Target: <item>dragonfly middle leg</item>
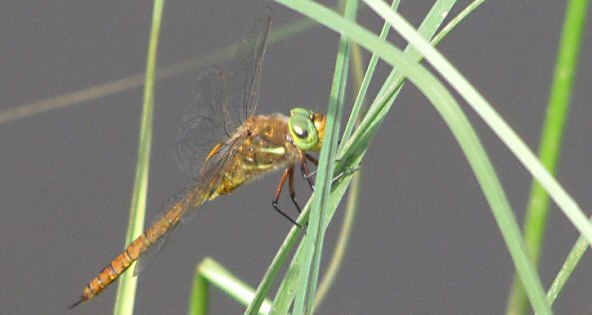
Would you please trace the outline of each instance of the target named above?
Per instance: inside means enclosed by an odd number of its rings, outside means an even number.
[[[293,166],[289,166],[283,173],[276,191],[275,197],[272,203],[273,208],[293,224],[297,226],[302,230],[302,226],[299,224],[287,214],[279,208],[278,204],[279,198],[284,186],[285,186],[286,180],[289,180],[288,184],[289,186],[291,198],[295,205],[298,211],[301,212],[301,209],[295,199],[295,194],[293,176]]]

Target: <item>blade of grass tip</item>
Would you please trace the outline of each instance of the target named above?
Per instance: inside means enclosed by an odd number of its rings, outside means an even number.
[[[304,240],[305,244],[304,251],[305,259],[299,282],[294,309],[294,314],[312,314],[316,292],[324,241],[326,216],[325,210],[328,202],[333,176],[334,160],[337,150],[341,119],[349,70],[351,45],[349,39],[342,37],[340,41],[336,63],[335,71],[327,114],[326,131],[321,151],[316,183],[316,189],[313,198],[309,223],[309,234]],[[357,9],[357,0],[346,1],[345,12],[346,19],[355,20]]]
[[[64,94],[23,105],[11,106],[11,109],[5,110],[0,112],[0,125],[20,119],[25,118],[48,111],[64,108],[74,105],[132,89],[142,86],[145,81],[144,73],[140,73],[124,78],[96,85],[73,92]],[[159,68],[156,75],[156,80],[162,80],[204,69],[220,63],[233,57],[236,50],[236,43],[217,49],[203,55],[191,58]],[[270,36],[269,45],[279,42],[313,29],[318,24],[307,18],[301,18],[295,21],[285,24],[277,28]]]
[[[164,8],[164,0],[155,0],[154,3],[146,72],[146,77],[142,116],[141,120],[138,156],[128,229],[125,241],[127,245],[142,233],[144,223],[149,172],[153,117],[153,112],[155,88],[155,75],[157,59],[157,52],[159,36]],[[114,315],[129,315],[133,314],[135,295],[137,284],[137,279],[130,271],[123,274],[119,281],[114,309]]]
[[[588,1],[578,1],[570,0],[567,5],[565,18],[549,101],[547,112],[542,132],[539,153],[541,161],[551,174],[555,175],[561,151],[563,137],[566,126],[566,120],[569,110],[570,99],[577,68],[587,13]],[[546,229],[550,198],[544,189],[538,182],[534,181],[531,188],[524,224],[524,238],[534,263],[538,264]],[[514,277],[508,301],[507,314],[529,314],[529,305],[524,291],[518,278]]]
[[[244,305],[250,304],[254,296],[254,289],[236,277],[229,271],[220,264],[211,258],[207,257],[197,266],[194,278],[196,286],[193,288],[192,292],[196,294],[196,298],[203,301],[195,301],[198,303],[205,302],[201,305],[196,305],[196,310],[206,309],[205,313],[197,313],[189,312],[190,315],[199,314],[207,314],[207,297],[204,293],[196,292],[202,284],[200,282],[210,283],[216,286],[235,300]],[[258,314],[267,314],[271,308],[271,304],[269,300],[265,300]],[[193,300],[190,305],[193,305]]]
[[[486,123],[498,137],[510,150],[525,167],[546,189],[565,215],[584,237],[592,244],[592,226],[579,206],[546,169],[524,142],[493,108],[487,101],[442,54],[438,52],[427,42],[413,31],[413,27],[396,12],[392,11],[383,3],[377,0],[366,0],[364,1],[382,17],[388,19],[400,35],[408,40],[412,39],[414,44],[430,63],[467,102]]]
[[[203,274],[202,268],[204,268],[205,258],[196,268],[194,274],[193,283],[191,291],[188,314],[191,315],[207,315],[209,310],[209,283],[207,279]]]
[[[422,66],[407,57],[399,50],[393,46],[380,40],[373,34],[355,24],[351,23],[317,3],[311,2],[297,2],[291,1],[284,4],[351,38],[367,49],[378,53],[388,63],[395,66],[413,82],[436,107],[439,112],[447,123],[459,143],[473,170],[483,190],[506,242],[512,257],[520,274],[527,286],[534,308],[542,314],[552,314],[545,298],[540,280],[528,258],[519,228],[500,183],[486,154],[469,122],[452,96],[441,83]]]
[[[358,121],[359,114],[362,109],[364,101],[366,98],[367,91],[376,68],[378,60],[378,56],[376,54],[372,54],[371,58],[359,89],[347,123],[342,136],[342,143],[345,143],[350,137],[352,132]],[[382,41],[386,39],[390,30],[390,25],[385,21],[381,30],[379,37]],[[400,1],[397,0],[392,2],[391,7],[395,11],[398,7]]]

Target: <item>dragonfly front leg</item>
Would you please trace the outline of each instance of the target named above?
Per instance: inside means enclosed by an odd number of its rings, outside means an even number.
[[[285,170],[281,178],[278,186],[276,190],[275,198],[272,202],[272,205],[276,211],[277,211],[283,216],[287,219],[293,224],[297,226],[302,230],[303,230],[302,226],[299,224],[287,214],[279,208],[278,203],[281,192],[282,191],[286,181],[289,177],[289,185],[291,197],[300,213],[301,209],[294,199],[295,195],[293,185],[293,166],[291,166]]]

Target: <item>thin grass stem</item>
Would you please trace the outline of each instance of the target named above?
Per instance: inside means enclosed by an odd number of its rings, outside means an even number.
[[[145,85],[142,116],[141,120],[138,156],[136,167],[134,186],[131,205],[129,222],[125,240],[125,245],[127,245],[142,233],[144,226],[147,192],[149,177],[150,155],[152,138],[153,113],[156,77],[156,69],[159,37],[164,7],[165,0],[155,0],[154,2],[152,22],[147,60]],[[133,314],[134,304],[138,278],[133,276],[133,273],[129,272],[123,274],[119,280],[114,309],[114,315],[129,315]]]
[[[143,86],[146,79],[144,73],[140,73],[124,78],[97,85],[61,95],[22,105],[10,106],[11,109],[0,111],[0,125],[10,122],[29,117],[48,111],[64,108],[110,95],[122,92]],[[233,57],[236,49],[237,43],[236,43],[217,49],[203,55],[190,58],[158,69],[156,75],[156,80],[165,80],[180,75],[194,72],[208,68],[227,60]],[[269,46],[300,34],[313,29],[317,24],[306,18],[301,18],[294,22],[288,23],[277,28],[270,36],[269,41]]]

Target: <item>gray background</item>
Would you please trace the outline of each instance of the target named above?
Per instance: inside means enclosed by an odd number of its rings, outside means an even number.
[[[433,108],[414,87],[407,85],[371,146],[364,163],[363,193],[356,225],[344,266],[320,313],[327,314],[502,314],[514,268],[486,202],[457,144]],[[142,91],[138,88],[0,126],[0,313],[63,313],[88,282],[123,246],[135,166]],[[151,1],[3,1],[0,13],[0,111],[143,72],[151,14]],[[488,1],[442,43],[441,50],[490,101],[532,148],[537,146],[564,10],[562,1],[521,1]],[[251,285],[257,284],[291,225],[273,211],[270,204],[279,174],[275,174],[204,207],[190,224],[183,226],[140,278],[136,309],[138,314],[186,313],[194,266],[204,257],[210,255]],[[338,36],[324,28],[317,29],[270,47],[265,62],[259,113],[284,112],[296,105],[326,109]],[[254,1],[168,1],[165,8],[159,64],[168,65],[193,56],[199,56],[240,39],[256,13]],[[189,179],[178,171],[172,155],[174,135],[184,108],[190,103],[195,73],[158,82],[148,219]],[[590,38],[586,37],[558,179],[585,210],[590,206],[591,111]],[[468,110],[494,162],[511,201],[521,219],[530,181],[529,175],[479,119]],[[556,208],[552,209],[541,272],[547,287],[578,235]],[[590,314],[592,305],[590,258],[586,256],[554,307],[561,314]],[[68,314],[111,313],[116,289],[114,285],[93,301],[72,310]],[[244,309],[217,290],[212,290],[212,314],[240,313]],[[404,1],[400,11],[417,26],[430,7],[430,1]],[[278,5],[272,5],[275,28],[299,16]],[[381,22],[368,9],[361,13],[362,22],[377,29]],[[339,214],[327,241],[327,252],[332,248],[341,218]],[[299,185],[302,201],[310,191]],[[384,76],[388,68],[382,63],[379,75]]]

